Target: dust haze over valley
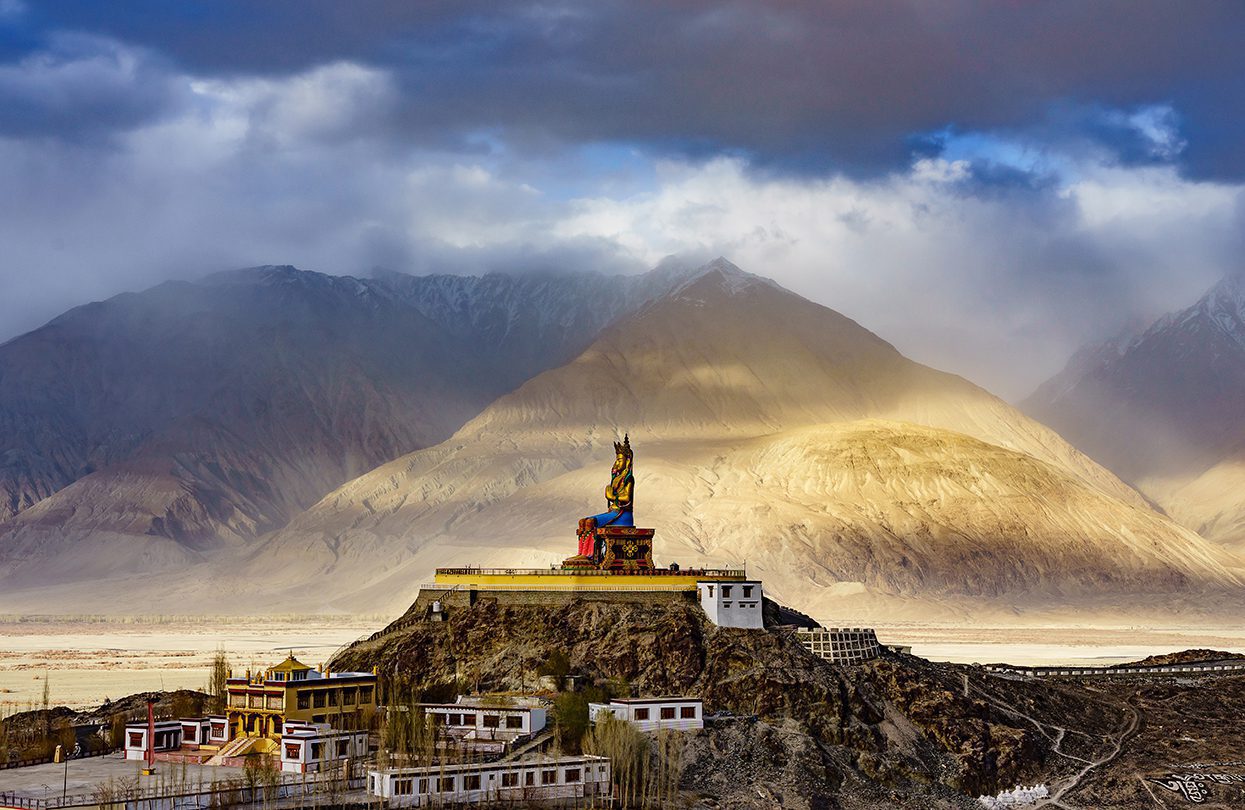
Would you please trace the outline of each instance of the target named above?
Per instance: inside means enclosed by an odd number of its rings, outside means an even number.
[[[1235,111],[1245,106],[1245,12],[1235,4],[852,4],[355,4],[224,3],[207,12],[172,3],[100,12],[87,4],[0,0],[0,614],[11,617],[254,616],[399,616],[439,565],[548,567],[574,552],[576,520],[599,511],[613,442],[628,434],[635,449],[636,523],[655,528],[659,564],[746,566],[774,597],[830,625],[868,623],[972,661],[969,647],[1017,629],[1016,657],[1069,657],[1042,647],[1038,627],[1071,650],[1082,628],[1115,653],[1184,638],[1236,650],[1245,600],[1245,130]]]
[[[437,565],[537,566],[556,563],[573,548],[575,518],[593,512],[614,439],[627,430],[637,448],[638,520],[656,528],[659,561],[748,567],[776,596],[828,621],[905,622],[1218,626],[1240,616],[1243,563],[1230,545],[1170,518],[1137,490],[1052,431],[969,381],[914,363],[864,326],[721,259],[703,264],[671,259],[647,274],[338,278],[285,267],[261,267],[158,288],[82,308],[0,349],[10,441],[22,440],[2,483],[13,513],[0,524],[0,612],[53,613],[186,613],[186,604],[248,616],[256,592],[284,610],[308,613],[398,613]],[[102,376],[55,372],[85,366],[111,369]],[[149,340],[158,328],[177,338]]]

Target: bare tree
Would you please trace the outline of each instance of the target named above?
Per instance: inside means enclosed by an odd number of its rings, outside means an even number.
[[[227,681],[230,669],[230,662],[223,648],[218,648],[213,658],[210,672],[209,681],[206,691],[211,696],[210,711],[214,713],[224,712],[227,695]]]

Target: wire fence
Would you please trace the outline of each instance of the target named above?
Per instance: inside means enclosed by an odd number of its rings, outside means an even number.
[[[39,798],[16,792],[0,792],[0,808],[18,808],[22,810],[55,810],[59,808],[92,807],[115,805],[128,808],[216,808],[282,800],[333,797],[365,787],[364,770],[352,766],[348,777],[339,766],[329,771],[312,774],[261,773],[255,776],[213,781],[207,784],[172,783],[151,787],[113,782],[103,783],[89,793]]]

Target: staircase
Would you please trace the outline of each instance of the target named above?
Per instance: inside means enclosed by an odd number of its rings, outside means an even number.
[[[519,746],[512,749],[502,757],[500,761],[504,762],[516,760],[533,751],[541,749],[550,743],[554,736],[554,731],[550,729],[541,732],[531,739]]]
[[[270,753],[276,749],[276,744],[272,740],[261,737],[249,737],[243,736],[234,739],[221,748],[214,756],[207,760],[206,765],[225,765],[225,760],[246,756],[252,753]]]

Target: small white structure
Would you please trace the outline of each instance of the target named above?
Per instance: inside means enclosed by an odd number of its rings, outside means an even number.
[[[1049,797],[1049,791],[1045,783],[1034,786],[1019,786],[1010,791],[1004,791],[993,797],[987,796],[981,796],[978,800],[981,805],[989,810],[1003,810],[1007,808],[1018,808],[1030,806]]]
[[[327,724],[317,724],[290,722],[285,725],[281,742],[281,771],[296,773],[311,773],[325,770],[333,763],[348,759],[357,760],[366,757],[368,753],[368,733],[364,731],[346,731],[334,730]]]
[[[185,718],[180,720],[181,728],[181,747],[192,750],[198,749],[201,745],[209,745],[211,723],[209,717]]]
[[[576,757],[540,758],[518,761],[378,769],[369,769],[367,786],[368,794],[385,799],[390,806],[418,807],[493,802],[516,802],[606,796],[612,792],[609,758],[585,755]]]
[[[125,760],[141,761],[145,759],[147,748],[148,722],[128,722],[125,728]],[[154,743],[153,750],[157,752],[174,750],[180,747],[182,739],[182,722],[177,720],[162,720],[154,723]]]
[[[719,626],[736,628],[759,629],[764,628],[762,607],[763,601],[762,583],[758,581],[697,581],[697,593],[701,607],[712,622]]]
[[[207,718],[209,722],[209,730],[206,744],[214,746],[222,746],[229,742],[230,738],[229,724],[226,716],[222,715],[212,715]]]
[[[448,733],[468,739],[508,741],[540,733],[547,725],[547,712],[543,708],[524,706],[485,706],[468,703],[460,696],[457,703],[449,704],[426,703],[418,705],[434,725],[442,728]]]
[[[635,725],[642,732],[653,732],[661,730],[697,730],[703,728],[703,704],[700,699],[681,697],[659,697],[655,698],[617,698],[606,704],[589,703],[589,717],[591,722],[599,722],[606,713]]]

